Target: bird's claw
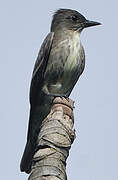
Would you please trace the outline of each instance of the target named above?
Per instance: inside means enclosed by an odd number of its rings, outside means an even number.
[[[59,97],[63,100],[64,97],[68,102],[69,100],[69,99],[67,95],[61,94],[50,94],[50,93],[47,95],[54,97],[54,98]]]

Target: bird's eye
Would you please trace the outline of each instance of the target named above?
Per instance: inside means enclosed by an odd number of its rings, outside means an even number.
[[[75,15],[72,15],[71,17],[72,21],[76,22],[78,19],[79,18]]]

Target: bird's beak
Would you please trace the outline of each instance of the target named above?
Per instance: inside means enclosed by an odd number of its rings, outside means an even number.
[[[101,25],[101,23],[93,21],[87,20],[84,22],[84,28],[91,27],[92,26]]]

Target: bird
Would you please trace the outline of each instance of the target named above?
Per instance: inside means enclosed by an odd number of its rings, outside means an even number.
[[[50,31],[44,40],[39,51],[38,56],[36,60],[32,76],[30,88],[30,110],[29,123],[28,128],[27,141],[23,155],[20,165],[20,169],[22,172],[31,173],[31,168],[33,156],[35,152],[36,147],[36,143],[38,135],[39,134],[42,121],[50,112],[53,100],[56,97],[62,97],[69,98],[70,95],[74,87],[82,73],[84,69],[85,65],[85,52],[80,40],[80,35],[84,28],[94,26],[102,24],[101,23],[94,21],[87,20],[82,14],[75,10],[69,9],[58,9],[54,14],[52,20]]]

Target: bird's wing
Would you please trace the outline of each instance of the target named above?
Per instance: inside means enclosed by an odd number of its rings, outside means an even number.
[[[45,39],[41,47],[36,61],[35,64],[32,76],[31,84],[30,89],[30,101],[31,105],[34,104],[35,100],[35,98],[37,95],[37,89],[39,93],[40,89],[42,86],[44,75],[45,70],[47,65],[48,60],[51,48],[54,34],[54,32],[50,32]]]

